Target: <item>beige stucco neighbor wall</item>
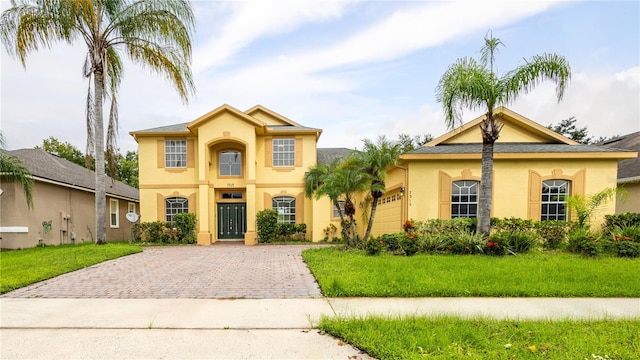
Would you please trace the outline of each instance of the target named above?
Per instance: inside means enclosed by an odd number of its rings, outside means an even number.
[[[615,214],[630,212],[640,213],[640,180],[636,182],[629,182],[621,185],[628,193],[628,197],[624,199],[619,199],[616,203]]]
[[[29,210],[21,187],[14,183],[2,182],[3,193],[0,197],[0,209],[1,247],[7,249],[17,249],[34,247],[41,244],[50,245],[56,245],[86,242],[93,242],[95,238],[95,206],[93,193],[81,190],[43,182],[36,181],[33,191],[33,209]],[[129,201],[118,199],[119,207],[118,227],[111,227],[109,219],[110,214],[109,207],[111,198],[107,196],[107,241],[121,241],[130,239],[131,224],[125,218]],[[50,221],[50,230],[46,232],[43,223]]]

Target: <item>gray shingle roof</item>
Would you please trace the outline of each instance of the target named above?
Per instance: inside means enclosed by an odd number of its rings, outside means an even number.
[[[95,172],[90,170],[55,155],[49,153],[41,149],[18,149],[20,150],[4,151],[7,155],[16,157],[29,169],[34,177],[45,179],[85,189],[89,191],[95,191]],[[113,184],[110,177],[106,176],[106,190],[107,194],[128,199],[139,201],[139,190],[116,180]]]
[[[267,125],[267,128],[275,130],[294,131],[307,130],[318,131],[319,129],[302,126],[282,125]]]
[[[640,153],[640,131],[618,137],[614,139],[608,140],[598,144],[604,147],[610,148],[627,149],[625,150],[635,151]],[[640,157],[633,159],[628,159],[618,162],[618,179],[624,179],[638,177],[640,176]]]
[[[335,159],[348,157],[354,150],[346,148],[317,148],[317,162],[327,164],[331,163]]]
[[[626,150],[614,148],[605,148],[601,146],[591,145],[546,144],[540,143],[496,143],[494,146],[494,153],[559,153],[563,152],[574,153],[607,152],[617,152]],[[466,154],[481,153],[482,148],[482,144],[476,143],[472,144],[443,144],[435,146],[423,146],[409,153],[410,154]]]
[[[142,133],[147,132],[151,133],[160,132],[178,132],[187,131],[187,125],[190,123],[186,122],[184,123],[176,124],[164,126],[153,128],[145,129],[136,131],[134,132]]]

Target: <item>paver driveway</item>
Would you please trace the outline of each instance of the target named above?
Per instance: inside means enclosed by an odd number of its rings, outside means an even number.
[[[321,297],[321,292],[301,256],[301,251],[311,245],[246,246],[239,244],[217,244],[212,246],[146,247],[143,252],[105,262],[7,293],[2,297],[35,298],[146,298],[152,299],[171,298],[252,298],[257,299],[280,298],[312,298]]]

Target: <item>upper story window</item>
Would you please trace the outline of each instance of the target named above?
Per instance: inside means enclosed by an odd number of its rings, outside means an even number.
[[[180,213],[188,213],[189,209],[188,208],[188,199],[181,197],[173,197],[165,199],[165,213],[167,222],[174,222],[174,215]]]
[[[294,197],[286,196],[280,196],[272,199],[272,208],[278,212],[278,223],[295,223],[296,207],[296,202]]]
[[[274,138],[272,142],[273,146],[273,159],[272,166],[277,167],[291,167],[295,166],[295,139],[291,138]]]
[[[451,218],[461,218],[459,217],[473,218],[477,218],[478,196],[478,189],[479,181],[464,180],[462,181],[453,181],[452,186],[451,213]]]
[[[567,220],[566,207],[566,200],[569,195],[570,182],[566,180],[545,180],[542,185],[542,197],[541,201],[542,205],[541,214],[541,220]]]
[[[219,172],[220,176],[241,176],[242,160],[241,153],[238,151],[224,151],[219,153]]]
[[[170,168],[186,168],[187,164],[187,149],[186,140],[165,140],[165,167]]]

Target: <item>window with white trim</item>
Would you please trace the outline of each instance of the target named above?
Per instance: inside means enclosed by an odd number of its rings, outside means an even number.
[[[180,213],[188,213],[189,210],[188,205],[188,199],[181,197],[173,197],[165,199],[165,212],[166,216],[165,220],[168,222],[174,222],[174,215]]]
[[[242,164],[241,153],[238,151],[224,151],[219,153],[219,176],[237,176],[241,175],[241,168]]]
[[[187,162],[187,151],[186,140],[165,140],[165,168],[186,168]]]
[[[566,203],[567,197],[569,196],[570,182],[566,180],[561,180],[556,179],[552,180],[546,180],[542,182],[541,216],[541,220],[567,220]]]
[[[344,216],[345,212],[345,206],[346,202],[341,200],[337,202],[337,207],[335,203],[333,206],[333,218],[340,218],[340,214],[339,210],[341,211]]]
[[[119,226],[119,201],[115,199],[110,199],[110,227],[113,228],[118,228]]]
[[[131,202],[129,202],[128,205],[128,212],[131,213],[135,213],[136,211],[136,204]]]
[[[479,181],[463,180],[461,181],[453,181],[452,186],[451,213],[451,218],[477,218],[478,196]]]
[[[295,139],[291,138],[275,138],[272,140],[273,150],[272,148],[273,154],[272,166],[277,167],[291,167],[295,166]]]
[[[296,202],[294,197],[286,196],[280,196],[272,198],[272,208],[278,212],[278,223],[295,223],[296,209]]]

